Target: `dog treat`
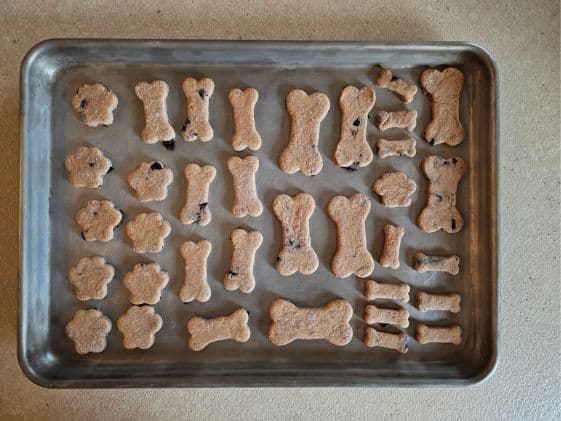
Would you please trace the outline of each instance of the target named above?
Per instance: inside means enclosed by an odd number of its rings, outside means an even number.
[[[272,322],[269,329],[269,341],[278,346],[286,345],[298,339],[308,340],[321,339],[338,346],[344,346],[351,341],[353,334],[352,328],[349,322],[353,313],[352,307],[347,301],[340,299],[333,300],[323,307],[315,308],[300,308],[285,299],[276,299],[270,307],[270,315]]]
[[[132,271],[127,273],[122,282],[129,292],[130,298],[130,302],[135,305],[148,304],[153,305],[160,301],[162,289],[169,283],[169,277],[167,273],[161,270],[161,266],[156,263],[144,264],[146,263],[140,263],[135,265]]]
[[[290,91],[286,98],[286,107],[291,119],[291,127],[288,146],[282,152],[279,158],[279,166],[285,173],[292,174],[300,170],[303,174],[310,176],[318,174],[322,170],[323,162],[317,146],[319,139],[321,121],[325,118],[330,107],[330,103],[327,96],[318,92],[308,95],[303,90],[297,89]]]
[[[138,214],[134,220],[127,223],[126,228],[126,235],[132,240],[133,246],[133,250],[137,253],[159,253],[164,247],[164,240],[171,234],[171,227],[169,223],[162,218],[161,214],[155,212],[150,214],[144,213]]]
[[[186,103],[187,117],[181,131],[182,136],[186,141],[191,142],[198,138],[202,142],[210,141],[213,137],[213,130],[209,122],[209,101],[214,91],[214,83],[212,79],[206,78],[198,80],[190,77],[185,79],[182,86],[186,99]]]
[[[460,303],[461,299],[459,294],[455,293],[445,294],[430,294],[425,292],[419,291],[416,296],[417,302],[417,307],[419,310],[424,312],[429,311],[448,311],[454,313],[460,312]]]
[[[228,95],[228,99],[233,109],[234,127],[234,134],[232,138],[232,146],[235,151],[241,151],[248,147],[251,151],[260,149],[262,141],[261,137],[257,131],[255,126],[254,109],[258,99],[258,91],[253,88],[242,89],[231,89]]]
[[[242,229],[235,229],[231,235],[231,239],[233,248],[233,252],[230,269],[224,279],[224,285],[227,290],[234,290],[239,289],[244,293],[250,293],[255,287],[255,281],[253,273],[254,260],[257,249],[261,246],[263,239],[262,234],[258,231],[246,231]]]
[[[231,315],[207,319],[196,316],[189,320],[187,328],[190,335],[189,340],[189,347],[194,351],[200,351],[212,343],[225,340],[234,340],[238,342],[247,342],[250,337],[250,330],[248,326],[248,313],[244,308],[240,308],[229,314]]]
[[[409,301],[410,286],[406,283],[394,284],[379,283],[373,280],[366,280],[365,295],[368,300],[383,299],[387,299],[405,303]]]
[[[97,127],[101,125],[107,126],[112,124],[114,119],[113,112],[116,108],[118,104],[118,100],[117,96],[104,86],[100,84],[86,85],[81,86],[75,95],[72,99],[72,106],[81,116],[85,124],[90,127]]]
[[[393,333],[381,332],[371,327],[366,327],[365,331],[364,342],[367,347],[382,347],[396,350],[402,353],[406,353],[408,350],[408,335],[405,333]]]
[[[227,164],[229,170],[233,177],[234,199],[232,210],[233,215],[239,218],[249,215],[255,217],[260,216],[263,210],[263,206],[257,196],[255,177],[259,166],[259,159],[253,156],[248,156],[244,158],[234,157],[229,158]]]
[[[373,304],[369,304],[365,306],[364,318],[365,322],[370,325],[375,323],[384,324],[396,325],[406,329],[409,325],[409,313],[405,308],[400,308],[399,310],[383,308],[379,308]]]
[[[115,271],[113,266],[107,264],[103,257],[95,256],[97,257],[84,257],[79,260],[77,265],[70,269],[68,277],[75,290],[76,296],[78,300],[82,301],[103,299],[107,294],[107,285],[112,281]]]
[[[114,228],[119,225],[123,218],[122,212],[114,207],[113,203],[107,200],[89,200],[86,205],[77,212],[76,219],[77,223],[82,227],[82,237],[87,241],[99,241],[106,242],[111,240],[114,235]]]
[[[400,244],[405,232],[403,227],[398,225],[397,226],[391,225],[384,225],[384,243],[382,255],[380,257],[379,261],[381,266],[393,269],[398,269],[400,265],[399,258],[399,254]]]
[[[155,335],[162,327],[163,322],[161,316],[155,312],[154,308],[150,306],[130,306],[125,313],[118,318],[117,323],[117,327],[123,336],[123,346],[128,349],[136,349],[134,348],[146,349],[151,348],[155,340]]]
[[[283,245],[276,261],[276,268],[279,273],[285,276],[290,275],[298,271],[303,274],[311,274],[317,270],[319,263],[318,258],[313,248],[312,250],[309,226],[309,220],[315,208],[315,202],[311,195],[305,193],[301,193],[293,197],[283,194],[277,196],[273,202],[273,211],[281,223],[282,227],[282,233]]]
[[[147,144],[152,144],[161,141],[173,141],[175,137],[175,132],[169,121],[166,104],[166,99],[169,92],[169,87],[167,83],[161,80],[157,80],[151,83],[143,82],[138,83],[135,87],[135,92],[138,98],[143,102],[146,124],[141,134],[142,140]]]
[[[376,180],[372,186],[372,190],[379,195],[384,206],[392,208],[397,207],[407,207],[411,205],[411,197],[416,190],[416,184],[413,180],[408,178],[406,174],[402,172],[388,172],[383,174],[380,178]]]
[[[391,112],[385,111],[379,111],[377,115],[377,125],[380,131],[384,131],[393,128],[401,128],[405,129],[410,132],[416,127],[417,111],[413,110],[411,111],[395,111]]]
[[[339,99],[339,107],[341,111],[341,127],[340,138],[336,148],[334,157],[337,164],[341,167],[363,167],[368,165],[372,160],[373,156],[372,151],[366,139],[366,131],[368,119],[368,114],[374,105],[376,98],[374,90],[369,87],[364,87],[360,89],[353,86],[348,86],[343,89]]]
[[[180,221],[184,224],[198,224],[202,226],[208,225],[211,220],[211,214],[208,205],[208,197],[210,184],[214,179],[216,175],[216,171],[215,167],[209,165],[202,167],[196,164],[189,164],[185,167],[184,174],[187,181],[186,196],[186,202],[180,213]]]
[[[377,86],[387,89],[394,93],[399,97],[402,102],[407,103],[411,103],[413,100],[413,98],[417,91],[417,87],[413,84],[409,84],[404,80],[398,77],[393,75],[389,69],[382,69],[379,74],[375,82]]]
[[[416,143],[415,139],[410,138],[408,139],[398,140],[394,140],[378,139],[376,144],[378,149],[377,153],[380,158],[385,158],[393,156],[410,157],[414,157],[416,154]]]
[[[157,161],[141,163],[128,177],[128,183],[138,200],[142,202],[155,201],[162,201],[167,197],[168,187],[172,182],[174,177],[171,169],[165,168],[163,164]]]
[[[185,262],[184,265],[185,274],[184,283],[180,291],[179,298],[185,303],[195,300],[201,302],[205,302],[209,300],[211,296],[211,290],[207,281],[207,259],[212,249],[211,243],[207,240],[202,240],[197,242],[187,241],[181,245],[180,252]]]
[[[348,198],[344,196],[336,196],[331,199],[328,206],[328,213],[335,223],[337,227],[338,246],[332,261],[332,270],[335,275],[340,278],[345,278],[353,274],[362,278],[370,275],[374,268],[374,261],[366,246],[366,239],[365,224],[366,218],[370,210],[370,201],[363,193],[356,193]]]
[[[428,256],[422,253],[415,253],[414,268],[417,272],[422,273],[431,271],[432,272],[446,272],[453,275],[457,275],[459,272],[460,257],[456,255],[446,256]]]
[[[418,216],[417,223],[420,228],[426,232],[430,233],[442,229],[449,233],[456,233],[462,229],[464,222],[463,218],[456,206],[456,195],[459,182],[463,175],[466,169],[464,161],[460,158],[456,157],[447,159],[437,156],[429,156],[424,159],[422,167],[429,181],[427,204]]]
[[[97,353],[104,351],[107,345],[106,338],[107,334],[111,331],[112,325],[111,321],[98,310],[94,309],[78,310],[74,315],[73,319],[68,322],[65,329],[67,335],[74,343],[75,349],[78,354]]]
[[[425,128],[423,135],[430,145],[436,145],[445,143],[451,146],[457,145],[463,141],[464,137],[464,131],[459,116],[459,107],[460,95],[464,78],[463,73],[457,69],[450,67],[441,72],[436,69],[427,69],[421,74],[420,81],[422,88],[431,96],[432,104],[432,119]]]
[[[113,169],[111,161],[105,157],[100,149],[93,147],[80,147],[77,151],[69,155],[65,159],[65,166],[69,174],[69,181],[74,187],[93,188],[97,188],[101,186],[103,182],[103,177]]]
[[[450,343],[458,345],[462,342],[462,331],[460,327],[456,325],[448,327],[429,327],[423,324],[418,324],[416,327],[416,339],[420,344],[435,343]]]

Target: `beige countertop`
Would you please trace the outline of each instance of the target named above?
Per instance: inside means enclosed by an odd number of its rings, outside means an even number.
[[[0,327],[0,418],[54,418],[58,419],[87,418],[122,419],[144,418],[243,419],[295,419],[358,418],[442,419],[449,418],[486,419],[551,419],[560,417],[560,227],[560,22],[558,1],[399,1],[353,2],[342,0],[321,2],[291,1],[283,5],[278,2],[215,0],[207,5],[191,1],[121,1],[74,2],[55,0],[4,2],[0,6],[0,150],[3,164],[0,168],[0,272],[2,276]],[[498,63],[500,82],[500,173],[503,196],[502,228],[504,235],[502,293],[500,303],[501,353],[497,372],[485,383],[467,388],[382,388],[234,389],[47,390],[34,385],[20,372],[16,357],[18,269],[19,67],[24,54],[37,42],[52,37],[80,37],[343,40],[464,40],[485,46]]]

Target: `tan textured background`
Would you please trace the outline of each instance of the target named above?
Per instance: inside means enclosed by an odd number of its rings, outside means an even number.
[[[2,1],[0,5],[0,146],[2,161],[0,168],[0,271],[2,278],[0,325],[0,418],[98,418],[111,419],[154,418],[281,419],[370,418],[431,419],[452,418],[551,419],[560,417],[560,229],[560,46],[559,1],[446,1],[403,1],[351,2],[344,0],[324,2],[291,1],[283,5],[277,2],[215,0],[206,5],[190,1],[121,1],[117,7],[110,1],[69,2],[60,0]],[[504,274],[502,281],[501,318],[502,353],[496,374],[482,385],[460,389],[223,389],[201,390],[46,390],[33,385],[19,370],[16,358],[17,300],[19,136],[18,121],[18,73],[22,57],[37,41],[53,37],[114,37],[354,40],[464,40],[482,44],[496,59],[499,67],[501,106],[501,187],[503,192]]]

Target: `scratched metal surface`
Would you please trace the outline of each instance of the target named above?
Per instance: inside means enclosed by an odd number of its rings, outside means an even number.
[[[22,67],[22,216],[21,247],[20,366],[35,382],[49,387],[70,387],[266,385],[367,385],[470,384],[492,372],[497,350],[497,289],[499,273],[499,239],[498,230],[496,75],[492,60],[477,47],[461,44],[308,43],[68,40],[43,43],[29,54]],[[375,158],[369,166],[353,173],[337,167],[331,158],[339,135],[340,115],[337,104],[340,91],[348,84],[372,86],[380,64],[392,68],[398,76],[418,84],[419,73],[428,66],[454,65],[466,74],[461,99],[461,117],[467,139],[459,147],[429,146],[420,136],[431,115],[428,97],[420,90],[413,103],[405,106],[388,90],[376,88],[377,101],[371,115],[380,110],[416,109],[419,114],[413,136],[418,140],[416,158]],[[366,227],[368,247],[377,261],[382,250],[384,223],[402,224],[405,228],[398,270],[384,269],[378,263],[370,278],[387,282],[408,282],[411,286],[411,302],[403,306],[411,313],[408,335],[413,336],[416,323],[429,320],[434,325],[460,324],[464,340],[460,346],[439,344],[419,345],[412,337],[408,354],[363,345],[364,279],[338,279],[329,271],[336,245],[335,226],[326,213],[327,202],[335,195],[359,191],[369,195],[372,205]],[[132,87],[138,82],[162,79],[170,85],[167,111],[178,134],[186,114],[180,82],[187,76],[213,78],[216,88],[210,103],[210,119],[215,135],[210,143],[186,143],[178,135],[174,152],[159,145],[145,145],[139,138],[145,115]],[[262,149],[251,153],[261,160],[256,185],[265,208],[262,217],[237,219],[231,214],[232,190],[226,159],[237,154],[231,147],[232,113],[226,97],[230,88],[251,86],[259,90],[255,124],[263,139]],[[320,306],[339,296],[353,304],[353,341],[343,348],[320,341],[298,341],[280,348],[267,341],[268,307],[279,296],[303,306]],[[86,201],[95,198],[109,199],[125,212],[125,224],[141,212],[158,211],[172,224],[172,232],[161,254],[135,255],[121,225],[109,244],[83,242],[73,216]],[[327,93],[332,106],[321,126],[319,148],[325,164],[316,177],[284,174],[276,162],[288,139],[289,119],[284,106],[285,95],[294,87]],[[115,321],[130,305],[121,278],[135,263],[156,261],[170,274],[170,282],[155,308],[165,322],[150,350],[125,350]],[[427,183],[420,168],[423,157],[432,154],[464,157],[469,168],[459,186],[458,206],[466,222],[460,234],[424,233],[414,223],[425,202]],[[313,246],[320,259],[320,267],[313,275],[280,276],[273,267],[280,248],[280,225],[272,213],[271,202],[278,193],[296,194],[301,191],[311,193],[317,203],[310,225]],[[239,306],[249,310],[252,336],[246,344],[225,340],[197,353],[187,347],[186,322],[194,314],[211,317],[229,313]],[[229,267],[231,253],[230,232],[237,227],[262,231],[264,240],[257,253],[255,266],[256,290],[248,295],[223,289],[222,280]],[[177,249],[184,240],[210,239],[213,249],[208,261],[208,278],[213,294],[209,302],[183,304],[177,296],[183,280],[183,262]],[[210,189],[209,206],[213,220],[207,227],[181,225],[177,217],[185,199],[184,165],[191,162],[215,165],[218,174]],[[80,357],[64,334],[64,326],[77,309],[97,307],[114,322],[105,352]],[[82,303],[76,300],[65,274],[82,256],[103,255],[117,269],[105,300]],[[71,108],[70,99],[81,84],[99,81],[112,89],[120,99],[113,126],[94,129],[86,127]],[[67,180],[62,158],[83,144],[101,148],[116,169],[105,178],[102,189],[74,189]],[[134,199],[126,184],[127,174],[143,160],[158,160],[173,169],[175,178],[165,202],[143,204]],[[402,170],[419,185],[410,208],[384,208],[370,186],[386,170]],[[457,315],[418,312],[412,305],[417,290],[461,293],[462,311]],[[432,254],[457,254],[462,258],[460,275],[417,273],[410,268],[416,250]],[[373,146],[380,134],[370,118],[367,141]],[[384,132],[384,138],[399,139],[408,135],[400,129]]]

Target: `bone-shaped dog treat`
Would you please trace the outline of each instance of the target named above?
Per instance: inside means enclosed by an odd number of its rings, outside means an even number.
[[[335,223],[337,228],[338,247],[332,261],[332,270],[335,275],[340,278],[345,278],[353,274],[360,277],[366,277],[374,270],[374,260],[367,249],[366,244],[365,222],[370,209],[370,202],[366,195],[360,193],[356,193],[348,198],[344,196],[336,196],[329,201],[328,209],[328,213]]]
[[[369,87],[364,87],[360,89],[353,86],[347,86],[343,90],[339,99],[339,107],[341,111],[341,129],[339,142],[336,148],[334,157],[337,164],[341,167],[357,166],[362,167],[367,166],[372,160],[373,156],[372,151],[366,139],[366,128],[368,120],[367,116],[374,105],[376,97],[373,89]]]
[[[403,103],[412,103],[413,98],[417,91],[417,87],[413,84],[409,84],[404,80],[398,77],[393,75],[389,69],[382,69],[379,74],[375,82],[378,87],[386,88],[397,95]]]
[[[262,243],[263,237],[259,231],[254,231],[248,232],[242,229],[237,229],[232,232],[231,237],[233,248],[233,254],[230,269],[224,279],[224,287],[229,290],[234,290],[239,288],[242,293],[250,293],[255,287],[255,281],[253,271],[255,253]]]
[[[444,256],[428,256],[422,253],[416,253],[414,260],[414,268],[418,273],[431,272],[446,272],[450,274],[455,275],[459,273],[459,267],[460,259],[458,255]]]
[[[456,293],[444,294],[430,294],[425,292],[419,291],[416,296],[417,303],[417,307],[419,310],[424,312],[429,311],[448,311],[454,313],[458,313],[460,310],[460,305],[461,299],[460,295]]]
[[[374,323],[396,325],[406,329],[409,325],[409,313],[404,307],[397,310],[393,309],[381,308],[371,304],[365,306],[364,319],[367,324],[376,324]]]
[[[379,111],[377,117],[377,125],[380,131],[384,131],[388,129],[395,128],[402,128],[407,130],[410,132],[416,127],[417,111],[414,110],[410,111],[395,111],[391,112],[385,111]]]
[[[273,211],[282,224],[282,232],[283,246],[276,261],[276,268],[280,274],[287,276],[293,274],[297,271],[304,274],[309,274],[315,272],[319,264],[318,258],[315,252],[312,248],[309,227],[309,220],[315,208],[315,202],[311,195],[305,193],[301,193],[293,197],[282,194],[277,196],[273,202]]]
[[[460,158],[455,157],[447,159],[437,156],[429,156],[424,159],[422,167],[429,181],[427,205],[418,216],[417,223],[420,228],[429,233],[437,231],[441,229],[449,233],[456,233],[462,229],[464,221],[462,216],[456,206],[456,196],[458,184],[464,173],[466,168],[464,161]]]
[[[308,340],[321,339],[338,346],[346,345],[351,341],[353,333],[352,328],[349,322],[353,313],[352,307],[347,301],[340,299],[333,300],[323,307],[315,308],[300,308],[285,299],[276,299],[270,308],[270,315],[272,322],[269,331],[269,341],[278,346],[286,345],[298,339]]]
[[[456,325],[448,327],[429,327],[423,324],[418,324],[416,327],[416,339],[420,344],[435,343],[450,343],[458,345],[462,342],[462,332],[461,327]]]
[[[205,227],[211,220],[211,214],[208,205],[209,184],[214,180],[216,174],[216,170],[212,165],[201,167],[196,164],[188,164],[185,168],[184,173],[187,181],[186,196],[186,202],[180,213],[180,221],[184,224],[198,224]]]
[[[404,232],[404,228],[402,226],[386,225],[384,227],[384,237],[385,235],[383,250],[379,260],[381,266],[394,269],[398,269],[400,265],[399,260],[399,253],[400,245]]]
[[[426,140],[432,145],[445,143],[451,146],[454,146],[462,142],[464,138],[464,131],[459,118],[459,107],[460,95],[464,78],[463,73],[457,69],[450,67],[441,72],[436,69],[427,69],[421,74],[420,81],[421,85],[427,93],[431,96],[432,102],[432,119],[425,128],[423,135]]]
[[[199,80],[189,77],[184,80],[182,88],[186,98],[186,104],[187,117],[181,131],[182,136],[185,140],[190,142],[199,139],[203,142],[207,142],[213,138],[213,130],[209,122],[209,101],[214,91],[214,83],[212,79],[204,78]]]
[[[145,115],[146,123],[141,135],[144,142],[148,144],[152,144],[161,141],[172,141],[175,137],[175,132],[169,121],[166,105],[166,101],[169,91],[169,87],[167,83],[161,80],[158,80],[151,83],[141,82],[135,86],[135,92],[137,96],[143,103]]]
[[[377,152],[378,157],[385,158],[393,156],[410,157],[414,157],[416,154],[416,143],[415,139],[411,139],[395,140],[378,139],[376,144],[378,149]]]
[[[179,298],[186,303],[195,300],[201,302],[205,302],[209,300],[211,296],[211,290],[207,281],[207,259],[212,249],[211,243],[205,239],[198,242],[186,241],[181,245],[180,252],[185,262],[184,266],[185,274],[184,283],[180,291]]]
[[[373,280],[367,280],[365,288],[365,295],[367,300],[384,299],[388,299],[404,303],[409,301],[410,286],[406,283],[396,284],[389,284],[379,283]]]
[[[366,327],[365,331],[364,342],[367,347],[382,347],[396,350],[402,353],[406,353],[408,350],[408,335],[402,332],[397,334],[377,331],[377,330],[371,327]]]
[[[288,174],[292,174],[299,171],[306,175],[314,175],[319,173],[323,166],[323,162],[317,146],[319,140],[320,124],[325,117],[330,107],[330,103],[327,96],[317,92],[309,95],[300,89],[296,89],[289,92],[286,99],[286,107],[291,119],[291,127],[288,146],[282,152],[279,158],[279,165],[282,170]]]
[[[234,199],[232,210],[233,215],[239,218],[249,215],[255,217],[260,216],[263,210],[263,206],[257,196],[255,177],[257,171],[259,167],[259,159],[253,156],[248,156],[242,159],[238,157],[230,157],[227,163],[228,168],[233,177]]]
[[[260,136],[255,127],[254,111],[255,105],[258,99],[258,91],[253,88],[248,88],[243,90],[235,88],[230,91],[228,97],[230,103],[233,109],[234,127],[234,134],[232,138],[232,146],[235,151],[241,151],[247,148],[254,150],[258,150],[261,146],[262,141]]]
[[[189,347],[194,351],[198,351],[202,350],[210,344],[216,342],[230,339],[239,342],[247,342],[250,337],[250,330],[248,326],[248,313],[244,308],[239,308],[229,315],[208,319],[196,316],[189,320],[187,328],[190,335],[189,342]]]

